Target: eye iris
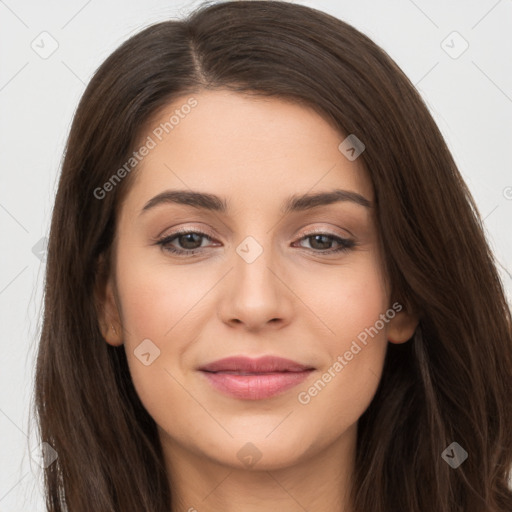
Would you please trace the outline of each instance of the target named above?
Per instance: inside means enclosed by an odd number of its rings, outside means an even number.
[[[188,249],[193,249],[197,248],[201,246],[202,236],[196,233],[186,233],[188,234],[180,235],[178,238],[180,244],[183,248]],[[194,245],[194,242],[192,238],[192,242],[190,237],[195,237],[196,239],[196,245]],[[192,245],[193,246],[189,246],[187,243],[191,241]],[[185,240],[185,243],[182,243],[183,240]],[[197,241],[199,241],[199,243],[197,246]]]
[[[322,249],[326,249],[330,248],[329,246],[332,242],[332,241],[329,236],[325,235],[317,234],[319,235],[314,235],[310,237],[309,238],[313,240],[312,246],[313,248]],[[315,247],[315,243],[322,238],[324,238],[325,242],[324,243],[320,243],[320,247]]]

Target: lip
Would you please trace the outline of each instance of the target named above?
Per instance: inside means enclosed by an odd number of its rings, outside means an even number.
[[[272,356],[265,356],[254,359],[243,356],[225,358],[208,364],[199,369],[213,387],[217,390],[226,394],[240,399],[257,400],[268,398],[280,394],[304,381],[316,369],[310,366],[301,364],[293,360]]]

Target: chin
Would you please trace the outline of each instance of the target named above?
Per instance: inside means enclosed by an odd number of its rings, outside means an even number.
[[[245,469],[249,471],[270,471],[282,469],[293,466],[306,456],[306,451],[311,445],[305,442],[303,433],[297,430],[294,436],[286,435],[273,437],[274,433],[267,437],[269,430],[264,435],[260,433],[252,435],[249,431],[243,436],[230,439],[215,450],[209,449],[209,453],[203,454],[220,464],[237,469]]]

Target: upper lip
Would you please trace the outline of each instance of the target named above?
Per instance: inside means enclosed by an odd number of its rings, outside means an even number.
[[[313,367],[301,364],[292,360],[274,356],[264,356],[254,359],[243,356],[234,356],[221,359],[202,366],[199,370],[210,372],[235,371],[257,373],[290,372],[298,372],[315,369]]]

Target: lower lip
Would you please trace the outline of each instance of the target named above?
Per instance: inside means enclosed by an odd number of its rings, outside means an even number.
[[[313,370],[307,370],[299,372],[281,372],[265,374],[249,375],[242,375],[222,373],[202,372],[214,388],[222,392],[240,399],[255,400],[265,399],[282,393],[287,390],[296,386],[308,378]]]

